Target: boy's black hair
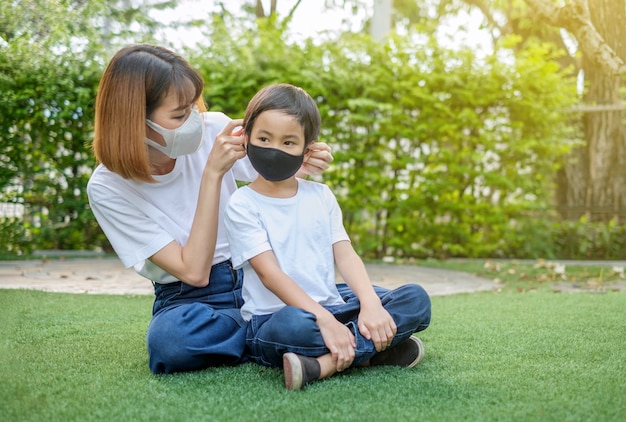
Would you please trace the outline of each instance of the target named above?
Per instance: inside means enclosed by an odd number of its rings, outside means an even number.
[[[270,85],[261,89],[249,102],[245,113],[243,126],[246,134],[250,136],[254,124],[257,117],[262,113],[266,111],[275,110],[284,111],[286,115],[294,116],[304,129],[305,145],[309,144],[310,142],[318,139],[321,123],[321,119],[318,107],[312,97],[303,89],[290,84],[281,83]]]

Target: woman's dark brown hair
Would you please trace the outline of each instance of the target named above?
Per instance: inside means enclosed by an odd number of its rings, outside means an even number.
[[[201,97],[204,86],[201,76],[183,58],[169,50],[158,46],[139,44],[123,48],[112,58],[101,78],[96,99],[93,149],[96,159],[111,171],[127,179],[153,183],[152,170],[145,141],[146,133],[146,120],[162,103],[165,98],[172,93],[177,95],[181,104],[196,102],[201,112],[207,110]],[[194,98],[189,98],[189,92],[193,92]]]

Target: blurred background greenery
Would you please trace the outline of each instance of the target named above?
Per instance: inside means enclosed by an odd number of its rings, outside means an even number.
[[[0,256],[25,256],[36,250],[80,250],[112,252],[89,208],[85,187],[95,163],[90,150],[95,92],[105,64],[121,46],[144,41],[174,48],[197,68],[206,80],[205,97],[210,110],[222,111],[234,118],[241,117],[250,97],[263,85],[284,81],[304,87],[317,101],[323,117],[322,140],[332,146],[336,162],[318,179],[331,186],[338,196],[353,243],[364,258],[493,258],[626,259],[626,130],[623,105],[626,50],[625,0],[583,0],[367,0],[316,2],[325,16],[343,16],[336,27],[302,35],[295,17],[308,2],[292,0],[222,2],[118,0],[0,1]]]

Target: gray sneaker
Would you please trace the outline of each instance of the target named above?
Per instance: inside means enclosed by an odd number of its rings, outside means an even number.
[[[425,349],[421,340],[417,337],[411,336],[406,340],[392,348],[380,352],[370,359],[370,366],[381,366],[385,365],[390,366],[398,366],[411,368],[417,365],[423,358],[425,354]]]
[[[283,355],[283,366],[285,383],[285,387],[289,390],[298,390],[311,383],[319,379],[320,373],[321,371],[319,363],[316,358],[302,356],[290,352]]]

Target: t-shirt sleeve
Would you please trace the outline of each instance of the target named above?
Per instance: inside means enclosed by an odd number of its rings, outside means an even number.
[[[129,268],[150,257],[174,240],[172,236],[161,228],[158,224],[129,200],[119,195],[112,194],[108,188],[99,184],[89,184],[88,189],[90,206],[100,226],[117,254],[124,265]]]
[[[343,222],[342,211],[335,196],[328,186],[322,185],[323,187],[324,201],[328,208],[329,215],[331,226],[331,237],[333,244],[343,240],[351,241],[345,229]]]
[[[271,250],[271,246],[268,238],[266,229],[263,225],[259,210],[255,203],[245,193],[245,188],[241,188],[233,194],[226,209],[225,218],[225,225],[227,233],[233,265],[236,269],[241,268],[246,261],[266,251]]]

